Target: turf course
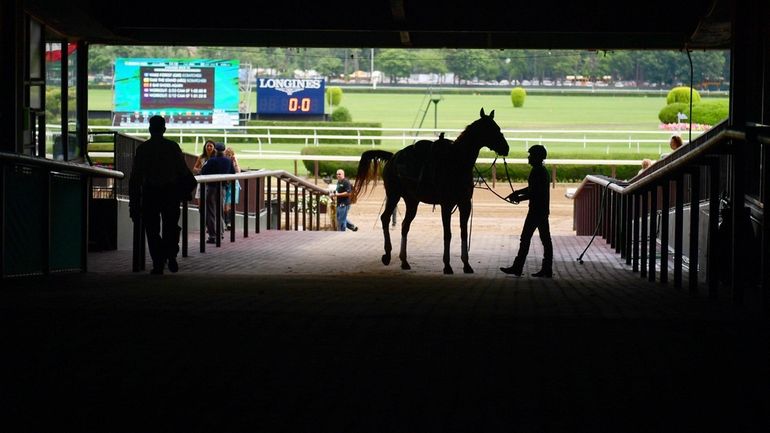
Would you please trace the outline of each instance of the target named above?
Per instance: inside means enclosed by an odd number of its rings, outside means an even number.
[[[659,131],[658,112],[666,103],[664,94],[659,97],[641,96],[528,95],[523,108],[513,108],[509,95],[469,94],[443,94],[438,105],[437,128],[443,131],[460,130],[478,117],[479,109],[483,107],[487,113],[495,109],[495,119],[502,129],[511,129],[517,132],[505,132],[508,139],[522,138],[522,141],[511,141],[513,157],[525,157],[527,146],[541,142],[549,149],[549,156],[553,158],[607,159],[627,159],[656,158],[667,146],[669,133],[651,135],[627,133],[607,134],[593,134],[580,132],[564,133],[544,133],[518,130],[555,130]],[[349,110],[354,121],[381,123],[384,128],[405,128],[418,127],[422,118],[422,128],[432,129],[434,125],[434,106],[424,94],[378,94],[345,92],[341,104]],[[89,93],[89,108],[93,110],[111,110],[113,93],[109,90],[91,89]],[[293,170],[294,163],[290,161],[252,161],[242,161],[243,166]],[[303,146],[273,143],[271,147],[262,145],[265,150],[299,151]],[[237,153],[257,149],[255,144],[234,144]],[[384,141],[381,148],[395,151],[401,147],[400,142]],[[195,149],[194,144],[184,143],[185,150],[192,153]],[[607,143],[600,140],[623,139],[625,143]],[[566,141],[584,139],[586,143]],[[687,134],[685,130],[682,134],[686,141]],[[252,107],[257,106],[252,99]],[[642,140],[654,140],[648,143]]]
[[[460,95],[444,95],[438,105],[438,128],[461,129],[477,118],[479,109],[483,107],[488,112],[495,109],[497,123],[504,129],[603,129],[626,130],[657,130],[659,122],[656,115],[665,104],[665,97],[623,96],[571,96],[529,95],[523,108],[513,108],[509,97],[505,95],[464,94]],[[410,94],[384,94],[344,93],[341,105],[349,109],[354,121],[379,122],[386,128],[407,128],[418,125],[424,111],[429,102],[424,95]],[[94,110],[112,110],[112,91],[92,88],[89,92],[89,109]],[[428,128],[434,127],[434,111],[431,103],[422,126]],[[252,107],[256,106],[253,98]]]

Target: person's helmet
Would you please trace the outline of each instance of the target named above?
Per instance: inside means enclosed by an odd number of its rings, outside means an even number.
[[[215,146],[215,150],[218,152],[224,152],[225,150],[225,145],[222,143],[216,143]]]
[[[541,145],[533,145],[528,149],[528,153],[532,156],[536,158],[541,160],[545,160],[547,157],[547,151],[545,147]]]

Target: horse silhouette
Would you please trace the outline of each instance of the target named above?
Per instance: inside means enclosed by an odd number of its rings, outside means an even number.
[[[406,211],[401,228],[400,260],[402,269],[411,269],[407,259],[407,236],[420,202],[441,206],[444,247],[443,254],[444,274],[453,274],[449,253],[451,237],[451,216],[455,207],[460,211],[461,257],[464,273],[474,273],[468,258],[468,235],[467,224],[471,210],[471,201],[474,189],[473,176],[474,164],[482,147],[486,147],[505,157],[509,151],[509,146],[499,127],[494,120],[494,110],[487,116],[482,108],[480,112],[480,118],[472,123],[453,141],[444,138],[442,133],[437,141],[421,140],[394,153],[380,150],[372,150],[363,153],[360,159],[353,193],[354,197],[367,189],[370,182],[376,181],[381,167],[386,194],[386,203],[381,217],[385,254],[381,257],[384,265],[390,264],[392,249],[388,221],[399,200],[403,198],[406,205]]]

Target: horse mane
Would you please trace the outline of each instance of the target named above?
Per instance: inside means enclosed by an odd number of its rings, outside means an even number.
[[[458,142],[459,140],[462,144],[463,139],[464,141],[465,139],[468,134],[469,129],[477,122],[475,121],[470,124],[466,126],[460,134],[455,138],[454,142]]]

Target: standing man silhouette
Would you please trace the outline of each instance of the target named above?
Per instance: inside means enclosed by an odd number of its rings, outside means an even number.
[[[549,215],[549,177],[548,172],[543,163],[547,156],[547,150],[541,145],[535,145],[529,148],[528,162],[532,167],[528,179],[527,187],[511,193],[506,199],[515,203],[529,199],[529,208],[521,234],[519,251],[511,266],[506,268],[500,268],[504,273],[521,276],[533,233],[537,228],[544,250],[544,254],[541,270],[531,276],[552,278],[553,249],[548,219]]]
[[[195,186],[195,179],[185,162],[181,149],[177,143],[162,137],[166,130],[164,118],[156,115],[149,118],[149,130],[151,138],[139,145],[135,154],[129,184],[129,206],[131,219],[135,222],[141,217],[146,233],[149,252],[153,262],[153,267],[150,273],[154,275],[162,275],[167,262],[169,271],[178,272],[177,254],[179,250],[179,241],[181,229],[178,225],[180,214],[180,200],[189,199]]]

